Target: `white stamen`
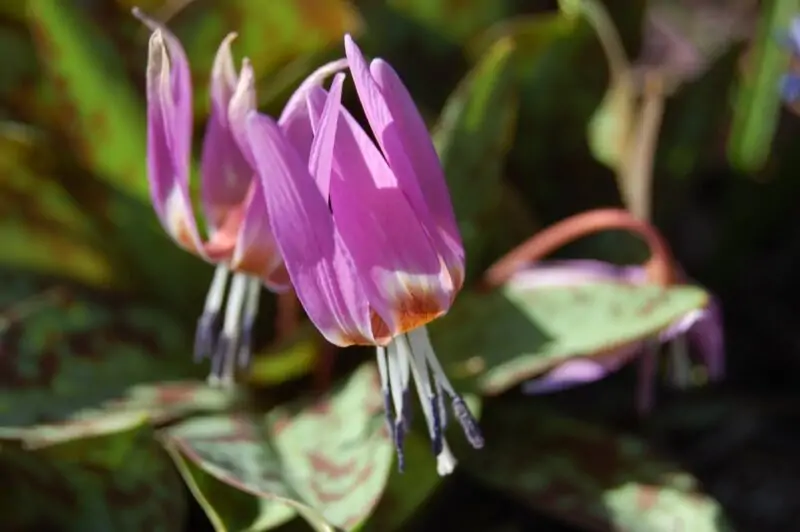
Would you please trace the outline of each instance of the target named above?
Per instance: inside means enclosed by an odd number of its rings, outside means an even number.
[[[451,474],[455,469],[457,462],[448,445],[446,440],[443,439],[443,443],[442,452],[436,457],[437,463],[437,473],[441,476],[445,476]]]
[[[393,343],[397,344],[398,356],[404,356],[409,360],[410,368],[426,421],[431,439],[434,440],[441,439],[441,449],[437,456],[437,470],[440,475],[447,475],[455,469],[457,462],[440,431],[437,435],[434,418],[434,413],[431,405],[435,396],[430,383],[426,361],[424,353],[415,353],[409,345],[405,335],[397,337]]]
[[[204,309],[204,313],[209,314],[218,314],[223,304],[228,277],[230,272],[226,266],[222,265],[218,265],[215,270],[211,285],[207,294]]]
[[[231,286],[226,306],[222,332],[218,346],[218,351],[214,356],[212,363],[215,367],[209,378],[209,384],[214,385],[220,384],[226,386],[233,384],[235,373],[236,354],[240,337],[241,327],[241,318],[244,304],[247,293],[248,276],[241,274],[235,274],[231,282]]]
[[[247,278],[247,285],[244,306],[244,314],[242,322],[242,338],[239,346],[237,359],[240,367],[245,368],[249,362],[252,346],[252,334],[254,325],[258,310],[261,291],[261,281],[257,278]]]
[[[404,393],[408,386],[409,366],[408,357],[402,356],[399,351],[396,341],[388,345],[388,366],[389,384],[396,417],[396,421],[403,420],[405,415],[404,408]]]
[[[446,424],[447,420],[447,415],[442,389],[443,389],[452,397],[456,397],[457,393],[450,382],[439,361],[433,349],[426,327],[423,326],[413,330],[407,334],[408,339],[413,353],[420,357],[428,367],[436,389],[436,394],[440,411],[440,417],[443,428]]]

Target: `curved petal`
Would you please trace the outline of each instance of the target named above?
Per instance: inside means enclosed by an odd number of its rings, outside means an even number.
[[[577,357],[570,359],[554,368],[539,378],[530,380],[523,384],[523,392],[530,394],[540,394],[560,391],[597,381],[618,370],[642,350],[642,343],[634,343],[597,357]]]
[[[705,365],[710,380],[717,381],[724,377],[725,369],[725,351],[721,309],[716,301],[712,299],[700,317],[688,331],[687,336],[690,343]]]
[[[233,134],[229,117],[229,106],[237,85],[237,79],[230,46],[237,34],[231,33],[223,41],[216,55],[212,69],[211,84],[211,108],[203,143],[201,159],[201,200],[205,216],[212,233],[224,223],[226,216],[244,200],[252,181],[252,169],[245,159]]]
[[[205,258],[189,194],[189,164],[192,127],[192,90],[188,61],[180,43],[167,28],[134,9],[133,14],[153,30],[149,43],[146,79],[147,119],[148,178],[153,206],[162,225],[170,236],[183,248]]]
[[[327,203],[320,194],[306,166],[271,118],[252,111],[247,120],[248,139],[252,146],[257,173],[262,185],[271,227],[296,292],[310,319],[330,342],[342,346],[373,343],[368,302],[356,274],[352,259],[335,229]],[[312,150],[315,171],[330,172],[331,153],[337,118],[335,113],[327,112]]]
[[[554,286],[575,285],[600,281],[621,281],[633,283],[646,282],[646,270],[640,266],[621,266],[601,261],[572,259],[574,260],[549,260],[532,263],[515,274],[508,282],[522,289],[531,289],[544,286]]]
[[[327,78],[348,67],[346,59],[340,59],[328,63],[313,71],[300,85],[289,98],[280,116],[278,123],[288,140],[296,149],[302,160],[307,160],[310,154],[313,136],[306,103],[306,96],[311,88],[321,86]]]
[[[393,70],[384,61],[374,62],[374,71],[381,75],[381,82],[375,79],[362,53],[349,34],[345,35],[346,54],[357,92],[366,116],[384,155],[422,224],[429,232],[451,275],[454,286],[459,290],[464,280],[464,253],[442,169],[426,128],[408,93]]]
[[[229,266],[233,271],[247,273],[261,279],[267,288],[275,292],[284,292],[290,288],[290,281],[282,267],[283,260],[270,228],[266,201],[259,181],[255,179],[244,203],[244,217],[238,232],[236,246]]]
[[[447,311],[453,299],[453,286],[429,235],[422,226],[396,178],[376,147],[350,114],[340,106],[341,115],[336,135],[336,147],[333,153],[333,170],[330,183],[330,198],[335,224],[351,252],[370,303],[389,329],[376,333],[380,342],[388,341],[390,337],[419,327]],[[313,127],[318,121],[321,102],[326,99],[324,90],[318,86],[309,93],[309,105]],[[342,78],[337,75],[327,101],[338,100]],[[318,181],[323,197],[326,192],[326,183]]]

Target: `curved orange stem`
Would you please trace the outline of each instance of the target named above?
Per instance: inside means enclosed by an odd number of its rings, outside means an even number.
[[[637,218],[624,209],[609,208],[592,210],[574,215],[544,229],[495,262],[484,274],[484,283],[490,287],[496,287],[503,284],[523,267],[532,262],[537,261],[559,248],[581,237],[605,230],[627,230],[638,234],[648,246],[650,251],[650,258],[644,265],[649,282],[668,286],[675,281],[675,272],[671,253],[665,241],[653,226]]]

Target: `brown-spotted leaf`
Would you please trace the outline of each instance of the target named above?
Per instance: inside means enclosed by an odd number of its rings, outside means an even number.
[[[16,430],[23,437],[34,424],[56,423],[78,418],[87,409],[97,408],[107,401],[122,398],[131,387],[138,384],[201,376],[203,368],[192,363],[187,347],[190,342],[185,330],[170,314],[118,294],[94,290],[54,278],[45,278],[10,270],[0,270],[0,353],[0,426],[4,437],[13,437]]]
[[[197,498],[218,530],[268,530],[298,513],[317,530],[354,529],[370,514],[384,489],[393,457],[393,451],[382,417],[382,399],[376,369],[371,365],[364,365],[344,384],[325,397],[275,409],[266,415],[240,413],[194,418],[164,430],[164,440]]]
[[[524,503],[584,530],[602,532],[609,530],[661,532],[687,531],[698,532],[718,532],[728,530],[722,510],[718,503],[703,492],[697,480],[679,466],[660,456],[643,441],[634,437],[611,432],[594,425],[566,417],[536,405],[535,401],[525,398],[498,402],[486,414],[483,426],[489,445],[480,453],[475,453],[464,464],[465,469],[476,478]]]
[[[0,473],[6,486],[0,504],[4,530],[57,530],[67,532],[138,532],[142,531],[179,532],[185,529],[187,513],[186,496],[180,478],[167,455],[154,438],[152,429],[141,420],[130,419],[118,432],[60,444],[30,452],[5,443],[0,450]]]
[[[664,287],[610,282],[593,283],[577,286],[526,287],[520,284],[508,284],[501,290],[488,294],[463,293],[449,314],[431,325],[432,341],[452,378],[476,379],[475,385],[483,393],[496,394],[544,372],[571,357],[590,356],[654,336],[688,313],[707,305],[708,294],[700,288],[689,286]]]

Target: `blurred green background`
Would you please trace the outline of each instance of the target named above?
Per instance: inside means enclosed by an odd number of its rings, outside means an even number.
[[[800,121],[780,101],[779,80],[794,64],[781,38],[800,9],[797,0],[385,0],[16,0],[0,4],[0,455],[0,529],[12,531],[391,530],[699,532],[725,530],[769,532],[800,529],[800,424],[800,305],[800,206]],[[208,80],[215,51],[225,34],[235,30],[234,56],[250,58],[256,71],[260,109],[276,115],[298,83],[319,64],[343,55],[342,34],[353,33],[366,55],[388,59],[406,83],[430,128],[446,172],[468,256],[468,286],[452,313],[431,327],[439,356],[480,415],[488,446],[482,451],[469,450],[455,430],[450,438],[462,463],[452,478],[438,479],[423,430],[409,436],[405,474],[396,473],[370,351],[333,352],[305,322],[289,340],[275,342],[276,300],[263,295],[256,338],[257,356],[243,386],[229,391],[205,385],[206,365],[191,362],[192,338],[213,268],[177,248],[162,231],[150,206],[146,172],[144,77],[148,32],[129,12],[134,5],[169,25],[185,45],[193,70],[197,156],[208,107]],[[633,311],[586,329],[584,316],[605,316],[609,300],[597,289],[585,302],[563,302],[550,313],[533,293],[491,295],[475,289],[483,271],[499,257],[543,228],[574,214],[602,207],[624,207],[659,228],[686,274],[718,298],[724,311],[727,374],[723,383],[677,391],[658,384],[656,408],[643,419],[634,414],[635,367],[627,368],[601,381],[553,395],[524,396],[517,385],[563,359],[598,354],[610,337],[623,343],[651,335],[698,304],[675,288],[676,308],[661,308],[660,323],[644,323]],[[559,258],[591,258],[617,263],[642,263],[648,252],[633,233],[607,230],[558,249]],[[564,332],[552,346],[518,349],[510,345],[537,327]],[[319,392],[320,368],[332,368],[333,386]],[[347,85],[345,102],[356,110],[355,91]]]

